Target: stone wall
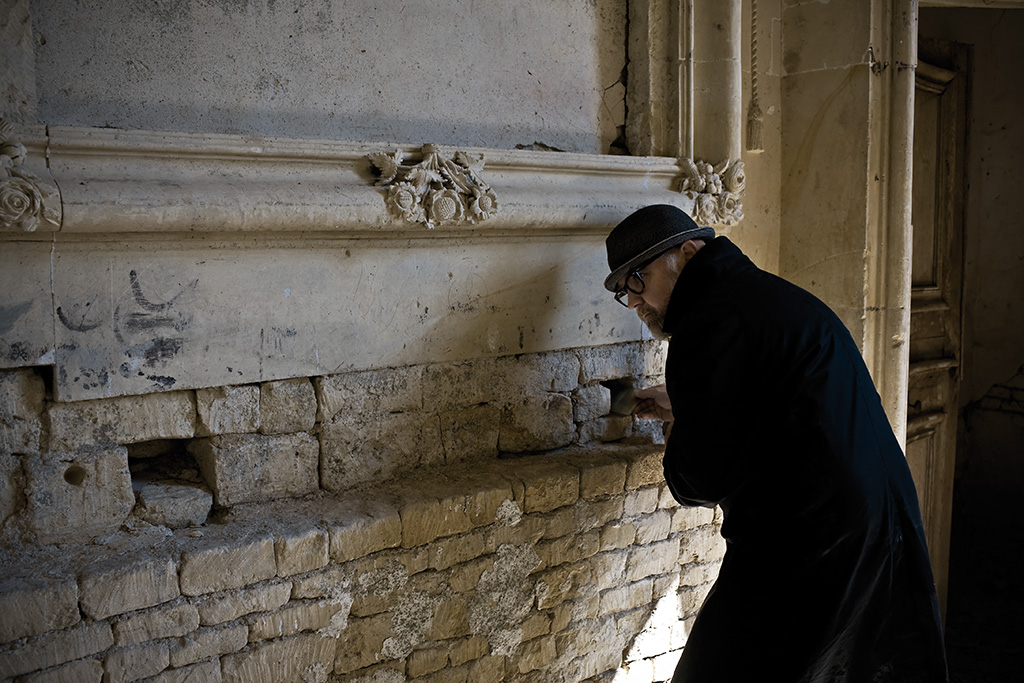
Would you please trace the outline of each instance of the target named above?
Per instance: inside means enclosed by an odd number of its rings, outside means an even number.
[[[665,359],[663,344],[635,343],[72,403],[53,402],[42,375],[28,368],[2,374],[3,582],[0,597],[0,676],[22,680],[337,680],[586,680],[625,666],[642,681],[669,678],[687,627],[715,575],[722,550],[713,511],[677,508],[664,486],[657,426],[612,412],[620,390],[657,382]]]

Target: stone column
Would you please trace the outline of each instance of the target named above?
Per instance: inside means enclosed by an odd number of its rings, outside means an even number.
[[[693,158],[717,164],[725,160],[736,160],[740,158],[743,108],[742,103],[742,0],[695,0],[693,12]]]

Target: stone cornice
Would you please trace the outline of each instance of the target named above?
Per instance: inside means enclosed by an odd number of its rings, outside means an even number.
[[[328,237],[373,236],[408,238],[434,226],[434,233],[605,232],[629,212],[651,203],[673,203],[707,223],[731,224],[741,217],[738,192],[729,197],[730,209],[706,210],[712,204],[714,183],[697,189],[692,169],[711,165],[665,157],[638,157],[551,152],[369,143],[50,126],[24,130],[22,136],[34,169],[59,191],[60,220],[56,223],[40,221],[35,233],[56,232],[62,235],[132,234],[317,233]],[[471,213],[472,195],[467,195],[464,220],[433,222],[410,220],[394,210],[372,159],[397,155],[409,166],[424,160],[423,148],[436,149],[438,157],[470,159],[480,167],[498,207]],[[714,168],[736,168],[727,161]],[[27,237],[7,230],[2,235]]]

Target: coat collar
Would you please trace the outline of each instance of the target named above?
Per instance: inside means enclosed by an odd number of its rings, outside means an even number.
[[[718,281],[733,274],[757,268],[728,237],[720,236],[709,242],[688,262],[681,272],[671,295],[667,309],[663,328],[666,333],[671,334],[683,316],[689,303],[703,298],[709,295]]]

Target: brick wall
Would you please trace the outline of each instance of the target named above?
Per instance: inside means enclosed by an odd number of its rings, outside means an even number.
[[[610,381],[631,377],[640,385],[656,382],[664,361],[660,344],[640,343],[605,347],[72,403],[49,401],[42,377],[29,369],[0,373],[1,514],[4,518],[0,618],[0,678],[30,681],[546,681],[606,680],[620,668],[636,681],[667,680],[685,640],[686,627],[715,576],[723,549],[713,511],[678,508],[663,485],[657,426],[612,414]]]

